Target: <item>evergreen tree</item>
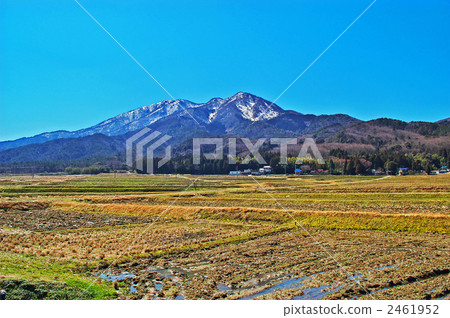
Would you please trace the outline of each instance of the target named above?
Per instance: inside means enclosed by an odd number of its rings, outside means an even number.
[[[346,172],[347,172],[346,174],[352,175],[356,174],[355,164],[355,160],[354,159],[350,159],[352,160],[349,160],[346,168]]]
[[[359,175],[364,173],[365,171],[364,167],[358,159],[356,159],[355,170],[356,174],[358,174]]]
[[[429,163],[427,163],[425,171],[427,175],[430,175],[431,173],[431,167]]]
[[[331,159],[329,161],[329,168],[330,174],[334,171],[335,167],[334,161]]]

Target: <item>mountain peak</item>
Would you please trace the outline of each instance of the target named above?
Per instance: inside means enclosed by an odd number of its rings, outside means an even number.
[[[166,127],[178,128],[185,127],[183,123],[188,121],[191,126],[192,115],[197,122],[204,124],[202,128],[219,135],[226,133],[235,132],[236,127],[240,129],[253,129],[251,123],[271,121],[270,125],[275,125],[275,118],[280,119],[277,123],[282,121],[288,115],[291,120],[301,115],[293,111],[285,111],[274,103],[247,92],[240,91],[234,95],[224,99],[215,97],[206,103],[195,103],[185,99],[167,100],[137,108],[108,119],[94,126],[71,132],[51,132],[41,136],[36,136],[19,140],[0,143],[0,151],[11,148],[36,143],[41,143],[60,138],[77,138],[100,133],[109,136],[119,136],[151,126],[160,131],[165,131]],[[296,131],[302,127],[303,116],[295,122],[290,129]],[[189,110],[189,116],[185,111]]]
[[[230,107],[237,109],[243,118],[249,120],[253,122],[264,120],[268,120],[279,116],[283,111],[280,107],[262,98],[252,94],[244,92],[238,92],[238,93],[224,100],[224,104]]]
[[[222,101],[223,99],[219,97],[214,97],[216,98],[211,98],[206,104],[210,103],[214,103]]]
[[[241,91],[230,97],[228,98],[231,99],[235,99],[233,100],[240,99],[262,99],[262,98],[257,96],[250,93],[244,92]]]

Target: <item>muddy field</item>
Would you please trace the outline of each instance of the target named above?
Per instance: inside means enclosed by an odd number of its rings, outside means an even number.
[[[99,214],[89,214],[83,213],[48,210],[35,210],[21,211],[14,210],[8,211],[0,212],[0,223],[3,229],[22,229],[39,232],[44,231],[67,229],[88,228],[95,228],[100,227],[139,223],[148,223],[150,220],[144,217],[121,215]]]
[[[61,286],[62,290],[76,290],[69,298],[101,298],[138,299],[444,299],[450,296],[450,179],[448,175],[387,177],[310,176],[292,177],[277,176],[245,177],[213,176],[176,176],[100,175],[85,177],[7,176],[0,179],[0,285],[15,286],[10,282],[28,282],[42,286]]]

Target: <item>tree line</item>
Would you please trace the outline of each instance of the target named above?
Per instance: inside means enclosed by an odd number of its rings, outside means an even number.
[[[246,169],[256,171],[266,165],[270,165],[274,174],[294,174],[296,169],[301,169],[303,173],[317,172],[321,170],[331,174],[358,175],[371,174],[374,169],[384,172],[396,173],[399,168],[406,168],[410,171],[431,173],[432,170],[436,170],[443,166],[449,166],[450,160],[450,149],[442,149],[437,153],[421,153],[409,154],[387,151],[383,152],[350,154],[346,151],[341,149],[333,149],[327,154],[324,164],[320,164],[314,159],[307,159],[302,163],[298,163],[294,155],[288,156],[286,165],[280,163],[280,153],[269,151],[260,151],[266,163],[258,163],[253,157],[247,162],[245,157],[236,157],[236,164],[229,164],[227,158],[215,160],[202,158],[200,164],[194,164],[191,155],[180,156],[173,158],[166,164],[161,167],[157,167],[158,159],[154,160],[154,172],[160,174],[227,174],[231,171],[242,171]],[[69,162],[65,161],[43,162],[32,162],[17,164],[0,165],[0,173],[56,173],[79,174],[94,174],[118,171],[136,171],[143,174],[146,169],[144,161],[144,171],[138,171],[134,168],[125,166],[123,155],[112,158]]]
[[[265,159],[265,163],[259,163],[252,157],[247,163],[244,157],[236,157],[236,164],[228,164],[228,159],[222,159],[214,160],[202,158],[201,163],[194,166],[191,156],[182,156],[174,158],[168,163],[158,169],[155,159],[154,173],[168,174],[172,173],[189,174],[227,174],[231,171],[242,171],[246,169],[250,169],[256,171],[266,165],[270,165],[273,173],[278,174],[286,173],[291,174],[295,173],[295,169],[300,169],[304,172],[315,172],[328,170],[329,174],[360,175],[371,174],[375,171],[381,171],[392,174],[397,173],[399,168],[406,168],[410,171],[417,172],[425,172],[429,173],[433,170],[436,170],[443,166],[448,166],[450,161],[450,151],[446,149],[441,149],[438,154],[425,153],[409,154],[388,152],[366,153],[350,154],[340,149],[335,149],[330,151],[324,164],[320,164],[316,159],[305,159],[302,164],[297,162],[297,157],[293,156],[288,156],[286,165],[280,164],[280,154],[272,152],[261,152],[261,156]]]

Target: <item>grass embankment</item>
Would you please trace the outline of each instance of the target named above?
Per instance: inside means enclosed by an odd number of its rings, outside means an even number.
[[[60,262],[38,257],[4,252],[0,252],[0,267],[1,271],[0,282],[0,288],[6,290],[8,299],[107,299],[116,297],[116,293],[110,284],[98,282],[91,278],[81,274],[80,265],[76,263]]]

